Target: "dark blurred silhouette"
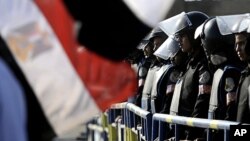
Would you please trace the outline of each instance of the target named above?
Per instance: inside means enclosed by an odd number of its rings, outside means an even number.
[[[81,25],[78,35],[78,41],[83,45],[93,51],[103,56],[116,61],[123,60],[127,55],[133,51],[140,42],[145,35],[152,29],[146,25],[138,19],[122,1],[118,0],[107,0],[103,1],[97,0],[64,0],[64,2],[69,11],[76,21],[80,21]]]

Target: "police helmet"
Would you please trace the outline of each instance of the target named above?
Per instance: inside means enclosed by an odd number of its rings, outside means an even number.
[[[247,13],[243,14],[228,15],[220,16],[216,16],[217,25],[218,25],[220,32],[222,35],[237,34],[245,34],[247,37],[247,43],[245,47],[245,50],[248,55],[250,55],[250,25],[250,13]]]
[[[176,39],[178,40],[178,37],[180,34],[187,34],[192,44],[194,41],[194,35],[195,29],[205,21],[208,17],[206,14],[198,11],[192,11],[187,13],[183,12],[175,16],[165,20],[159,23],[159,27],[169,36],[177,37]]]
[[[197,32],[200,32],[199,35],[201,39],[202,43],[202,45],[207,56],[211,61],[213,65],[219,65],[227,61],[228,60],[238,60],[237,56],[234,50],[234,35],[232,34],[226,35],[222,35],[219,30],[216,19],[215,18],[212,18],[208,19],[200,26],[196,29],[195,38],[197,38]]]
[[[197,27],[201,25],[207,18],[208,20],[208,16],[204,13],[197,11],[190,11],[192,12],[188,12],[187,15],[188,18],[192,24],[189,26],[180,31],[179,32],[179,33],[184,31],[187,30],[187,32],[188,32],[193,35],[194,35],[194,33]]]
[[[141,49],[144,50],[144,49],[148,44],[152,44],[154,38],[156,37],[160,37],[164,39],[166,39],[168,37],[167,34],[162,31],[159,27],[156,27],[150,31],[142,40],[141,42],[137,47],[137,49]]]
[[[214,18],[210,19],[209,18],[206,22],[205,21],[203,26],[202,24],[202,31],[200,35],[201,40],[202,38],[202,43],[205,50],[206,51],[209,53],[216,53],[216,51],[225,51],[229,49],[231,50],[235,48],[233,48],[234,42],[234,37],[232,34],[226,35],[221,35],[221,34],[217,25],[216,19]]]

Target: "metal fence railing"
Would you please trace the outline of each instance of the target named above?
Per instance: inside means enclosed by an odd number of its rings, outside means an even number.
[[[131,141],[137,140],[142,141],[140,140],[145,140],[145,141],[150,139],[151,138],[152,122],[152,113],[149,112],[144,110],[137,106],[131,103],[126,104],[127,112],[126,124],[125,124],[128,128],[128,129],[132,131],[133,132],[129,132],[129,136]]]
[[[96,130],[95,132],[103,133],[101,138],[108,138],[105,140],[112,141],[156,141],[154,140],[161,141],[166,140],[167,135],[169,132],[169,124],[173,125],[175,130],[174,135],[176,141],[180,140],[179,131],[179,126],[185,126],[201,128],[207,129],[207,136],[206,141],[212,141],[211,134],[210,130],[222,131],[222,135],[225,141],[229,141],[229,134],[231,125],[239,125],[239,122],[235,122],[223,120],[215,120],[209,119],[195,118],[162,114],[157,113],[153,114],[149,112],[144,110],[137,106],[131,103],[124,102],[124,103],[113,104],[107,111],[105,117],[107,124],[102,126],[105,128],[100,128],[100,127],[93,124],[93,123],[88,125],[89,129]],[[91,133],[93,134],[93,132],[88,132]],[[101,121],[105,122],[105,120]]]
[[[175,116],[164,114],[154,114],[153,117],[153,123],[157,124],[158,122],[159,126],[163,123],[167,123],[174,124],[175,126],[175,139],[178,140],[180,139],[178,132],[178,125],[183,125],[193,127],[203,128],[208,129],[223,130],[224,130],[224,141],[228,141],[229,139],[229,135],[230,125],[239,125],[239,123],[237,122],[228,121],[224,120],[214,120],[208,119],[194,118],[179,116]],[[162,128],[161,131],[157,132],[152,132],[152,139],[153,141],[156,137],[160,137],[164,136],[161,134],[165,134],[167,131],[164,130],[164,128]],[[208,133],[207,136],[207,141],[211,141],[211,133]],[[161,138],[159,138],[159,141],[163,141],[163,139]],[[155,134],[159,133],[158,134],[158,135]],[[157,128],[156,130],[158,130]],[[210,130],[206,130],[208,131]]]

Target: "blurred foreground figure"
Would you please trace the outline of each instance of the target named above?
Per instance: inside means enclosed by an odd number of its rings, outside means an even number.
[[[6,1],[2,0],[0,7],[1,18],[0,25],[0,32],[6,45],[10,52],[5,57],[6,61],[16,75],[20,81],[24,80],[23,86],[27,96],[28,118],[28,127],[32,140],[49,140],[55,136],[65,136],[73,132],[77,134],[82,131],[82,128],[87,121],[100,112],[105,110],[113,103],[124,101],[131,95],[135,87],[135,76],[128,64],[121,62],[130,50],[136,47],[138,42],[151,29],[136,18],[129,8],[121,1],[97,1],[69,1],[72,5],[75,2],[86,3],[73,6],[73,10],[82,10],[85,12],[75,12],[78,14],[83,14],[87,21],[81,22],[81,18],[74,18],[82,25],[78,34],[80,46],[75,37],[75,22],[66,9],[66,7],[61,0],[49,0],[51,1],[38,0],[34,1],[30,0],[10,0]],[[102,21],[98,18],[97,17],[103,13],[107,20]],[[10,62],[9,54],[14,55]],[[11,64],[13,60],[16,62],[15,66]],[[139,37],[134,35],[139,33]],[[115,12],[110,9],[116,9]],[[128,16],[124,13],[128,12]],[[97,13],[96,9],[100,10]]]
[[[79,42],[79,43],[98,54],[112,60],[123,60],[129,53],[133,51],[140,42],[150,30],[156,26],[158,22],[162,21],[166,17],[168,12],[171,8],[174,3],[174,0],[156,0],[152,1],[136,0],[93,0],[63,0],[68,11],[79,24],[79,33],[77,37]]]
[[[19,95],[24,95],[23,96],[25,103],[25,109],[22,109],[23,112],[25,112],[25,125],[25,129],[21,132],[25,132],[28,141],[34,141],[32,140],[41,141],[45,141],[52,140],[53,137],[55,137],[55,133],[47,119],[35,94],[30,85],[25,77],[23,72],[18,65],[14,57],[11,53],[9,48],[2,37],[0,37],[0,54],[1,58],[6,65],[9,69],[9,70],[13,75],[13,79],[17,82],[13,82],[13,92],[15,89],[15,85],[19,85],[23,92],[23,94],[22,93],[18,92],[12,94],[18,94],[17,98],[22,96]],[[12,89],[12,85],[8,84],[6,88]],[[17,110],[23,107],[24,106],[16,107],[16,111]],[[15,103],[10,102],[10,104],[16,105],[19,102]],[[4,130],[8,131],[9,129],[10,128],[5,128]],[[21,122],[17,124],[23,124],[23,121],[19,121]],[[21,117],[20,115],[20,120],[24,120]],[[15,101],[15,98],[13,98],[13,101]],[[17,122],[13,122],[14,125]],[[13,130],[13,131],[16,129],[10,129]],[[14,110],[14,106],[13,109],[10,110]]]
[[[0,59],[0,72],[1,76],[0,83],[0,140],[3,141],[28,141],[27,134],[27,123],[26,102],[22,88],[15,77],[1,58]]]
[[[133,51],[142,38],[149,32],[151,28],[139,20],[127,6],[120,0],[116,1],[110,0],[101,1],[93,0],[64,0],[65,5],[68,9],[70,13],[81,25],[80,30],[78,35],[78,39],[79,43],[83,45],[89,49],[103,56],[113,60],[121,60],[125,58],[129,53]],[[100,17],[104,18],[104,21],[100,19]]]

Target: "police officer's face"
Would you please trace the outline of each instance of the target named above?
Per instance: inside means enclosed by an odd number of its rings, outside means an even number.
[[[153,48],[151,43],[149,43],[144,49],[144,56],[148,57],[153,55],[153,49],[151,48]]]
[[[159,37],[155,37],[153,41],[153,45],[154,45],[153,51],[156,51],[165,40],[163,38]]]
[[[188,37],[187,34],[180,34],[182,35],[178,35],[177,37],[179,44],[179,45],[183,52],[184,52],[188,53],[192,51],[191,45]]]
[[[236,34],[235,37],[235,49],[237,53],[237,54],[241,61],[246,61],[249,57],[246,53],[245,49],[247,42],[247,37],[243,34]]]

